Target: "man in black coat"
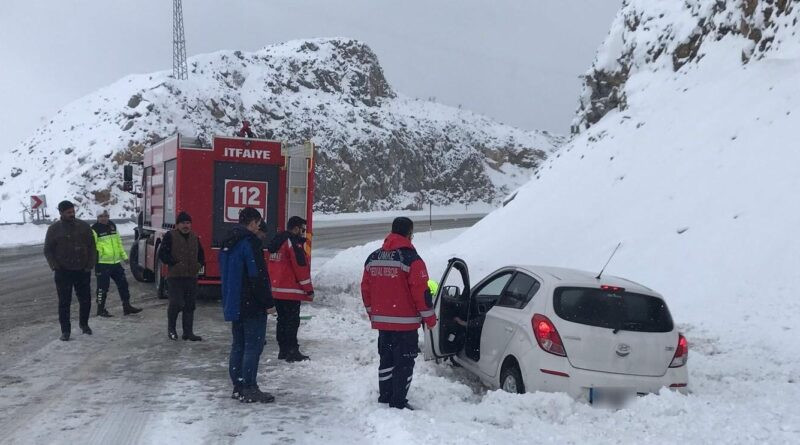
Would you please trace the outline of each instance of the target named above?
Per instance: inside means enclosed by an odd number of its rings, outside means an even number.
[[[44,254],[47,260],[49,267],[53,270],[58,297],[59,320],[62,332],[60,340],[69,341],[71,333],[70,312],[73,288],[79,303],[79,326],[84,334],[91,335],[92,331],[88,324],[91,307],[91,272],[95,265],[97,256],[94,237],[91,227],[85,222],[76,218],[74,205],[69,201],[65,200],[57,204],[61,219],[50,225],[47,231],[44,246]]]

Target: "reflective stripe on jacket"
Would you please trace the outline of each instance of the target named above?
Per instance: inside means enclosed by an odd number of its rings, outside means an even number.
[[[97,253],[97,263],[102,264],[116,264],[128,259],[120,236],[114,223],[102,224],[98,222],[91,226],[95,241]]]
[[[435,314],[432,308],[431,294],[428,288],[428,275],[425,264],[407,238],[397,234],[389,234],[382,247],[371,254],[366,260],[361,284],[362,298],[370,318],[373,329],[399,331],[416,330],[422,322],[435,323]]]
[[[303,244],[306,240],[296,237],[285,231],[275,236],[268,246],[270,253],[268,264],[269,275],[271,280],[272,294],[273,298],[282,300],[313,301],[313,287],[310,275],[310,265],[307,260]]]

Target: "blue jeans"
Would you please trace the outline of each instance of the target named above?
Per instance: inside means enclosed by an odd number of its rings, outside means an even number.
[[[267,319],[266,314],[260,314],[254,317],[245,318],[232,322],[232,342],[229,365],[229,374],[235,388],[248,388],[257,386],[256,380],[260,356],[264,347]]]

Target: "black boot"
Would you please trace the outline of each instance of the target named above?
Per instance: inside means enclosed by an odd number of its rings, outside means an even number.
[[[123,314],[125,315],[136,314],[142,311],[142,310],[143,309],[132,306],[129,302],[123,302]]]
[[[91,329],[88,325],[82,325],[84,326],[80,326],[80,328],[83,334],[90,335],[94,334],[93,333]]]
[[[59,339],[62,341],[69,341],[70,337],[70,333],[68,332],[62,332],[62,334]]]
[[[97,316],[102,317],[112,317],[112,315],[106,310],[105,306],[107,297],[107,293],[99,289],[98,288],[96,297],[97,309]]]
[[[239,400],[243,403],[270,403],[274,402],[275,398],[272,394],[263,392],[257,387],[250,388],[244,388],[242,391],[241,396]]]
[[[285,360],[288,362],[297,362],[309,360],[309,356],[303,354],[298,350],[300,349],[293,349],[287,353]]]
[[[168,330],[168,338],[171,340],[176,340],[178,339],[178,335],[176,331],[174,329],[172,330]]]
[[[182,336],[183,340],[194,341],[202,341],[202,337],[198,336],[193,333],[193,319],[194,311],[185,311],[184,309],[182,316],[183,335]]]

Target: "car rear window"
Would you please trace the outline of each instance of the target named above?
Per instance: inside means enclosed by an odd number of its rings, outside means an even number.
[[[564,320],[587,325],[631,331],[648,332],[668,332],[673,330],[673,322],[665,302],[659,298],[642,294],[627,292],[614,293],[596,288],[570,287],[560,287],[555,290],[553,303],[556,314]]]

